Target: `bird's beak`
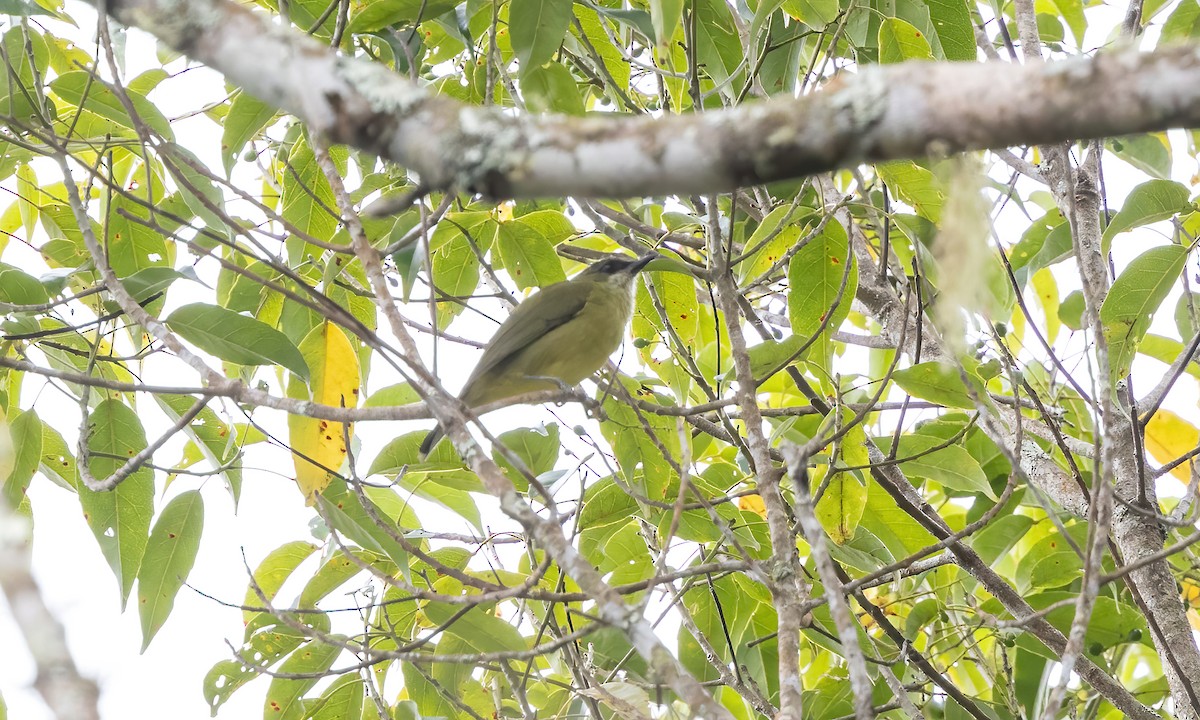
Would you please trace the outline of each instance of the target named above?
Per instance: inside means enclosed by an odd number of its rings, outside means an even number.
[[[648,265],[652,261],[659,257],[659,255],[655,253],[649,253],[637,259],[633,264],[629,266],[628,271],[630,275],[635,275]]]

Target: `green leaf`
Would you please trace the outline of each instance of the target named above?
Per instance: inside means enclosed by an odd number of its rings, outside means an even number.
[[[540,429],[522,428],[508,431],[498,436],[497,440],[517,456],[529,471],[536,477],[552,470],[557,462],[561,448],[558,424],[552,423]],[[517,478],[518,474],[513,466],[504,455],[496,451],[495,455],[497,463],[511,471],[511,477]]]
[[[696,57],[703,66],[703,70],[715,83],[722,85],[733,76],[744,77],[744,71],[739,69],[744,59],[742,45],[735,26],[730,8],[723,0],[695,0],[693,7],[696,14]],[[739,90],[740,82],[736,77],[731,86],[726,86],[726,92]]]
[[[364,407],[376,407],[399,406],[416,403],[422,401],[419,395],[409,383],[398,383],[380,389],[368,396],[364,403]]]
[[[26,31],[22,25],[14,24],[4,35],[2,42],[4,50],[3,72],[0,72],[0,111],[6,118],[11,117],[19,121],[28,122],[35,126],[42,121],[43,116],[35,100],[38,96],[34,83],[34,72],[44,73],[47,62],[47,46],[39,33]]]
[[[79,498],[86,519],[119,583],[122,607],[126,603],[138,572],[147,543],[153,509],[154,480],[152,471],[143,466],[128,476],[113,491],[95,492],[87,488],[81,481],[78,485]],[[117,471],[127,460],[146,448],[147,442],[139,417],[130,407],[115,399],[108,399],[98,404],[90,416],[87,446],[91,454],[88,467],[95,480],[103,481]]]
[[[1160,46],[1173,44],[1194,39],[1200,36],[1200,3],[1195,0],[1182,0],[1166,19],[1162,26],[1160,38]]]
[[[928,361],[894,372],[891,378],[910,396],[948,407],[975,409],[975,403],[963,382],[961,373],[956,367],[937,361]],[[981,380],[967,370],[967,377],[972,383],[974,391],[981,399],[987,395]]]
[[[665,49],[680,27],[683,14],[684,0],[650,0],[649,4],[654,37],[659,48]]]
[[[222,164],[228,176],[246,144],[258,134],[276,114],[277,110],[244,91],[239,91],[232,100],[222,126],[221,149]]]
[[[88,71],[79,70],[62,74],[49,83],[50,89],[58,96],[72,105],[92,112],[130,130],[136,130],[137,126],[114,91]],[[143,95],[126,86],[124,91],[128,96],[140,121],[168,140],[174,140],[174,134],[166,118],[158,108]]]
[[[877,173],[900,200],[914,208],[920,216],[934,223],[939,221],[942,207],[945,202],[945,194],[931,171],[911,161],[895,161],[877,164]]]
[[[584,105],[576,79],[566,66],[554,62],[543,65],[530,67],[520,73],[519,82],[522,95],[525,100],[527,110],[534,113],[558,113],[581,116],[585,113]]]
[[[301,679],[273,678],[268,689],[264,705],[264,717],[273,720],[301,720],[304,714],[303,696],[318,682],[321,674],[327,672],[342,651],[339,646],[314,640],[295,650],[278,668],[278,674],[305,675],[314,675]],[[342,640],[341,636],[333,636],[330,640]]]
[[[804,24],[797,22],[784,23],[780,21],[772,22],[761,61],[756,54],[751,56],[752,62],[756,64],[761,63],[759,79],[766,94],[773,97],[783,95],[791,96],[796,92],[800,80],[804,75],[802,55],[804,48],[804,41],[810,31]]]
[[[899,467],[908,474],[937,482],[949,489],[969,493],[981,493],[993,499],[995,495],[979,463],[960,445],[951,445],[935,450],[931,450],[946,441],[941,438],[915,433],[901,435],[896,457],[902,460]],[[891,446],[891,438],[881,438],[878,442],[885,451]]]
[[[1073,251],[1070,225],[1055,211],[1042,219],[1042,221],[1058,222],[1048,227],[1032,226],[1025,234],[1020,242],[1013,249],[1009,259],[1015,271],[1024,271],[1018,274],[1019,279],[1029,276],[1041,269],[1049,266],[1069,257]]]
[[[189,277],[172,268],[163,266],[145,268],[122,280],[123,285],[133,299],[145,306],[154,296],[165,292],[168,287],[176,280]],[[121,312],[120,305],[114,300],[110,299],[105,301],[105,308],[110,312]]]
[[[366,691],[364,681],[352,672],[337,678],[325,691],[316,703],[316,709],[308,709],[310,720],[356,720],[362,717],[364,697]]]
[[[35,231],[39,207],[43,201],[42,194],[39,186],[34,168],[28,162],[18,165],[16,173],[18,197],[16,201],[21,221],[27,237],[32,237]],[[1,288],[4,282],[0,281]]]
[[[312,237],[326,240],[334,236],[341,218],[336,215],[336,202],[331,186],[317,163],[313,150],[307,142],[300,140],[293,145],[287,157],[287,165],[280,170],[280,184],[282,188],[281,209],[282,217],[302,232]],[[295,264],[300,264],[304,259],[304,245],[298,240],[289,239],[289,259]]]
[[[1139,344],[1149,328],[1152,316],[1166,298],[1177,281],[1187,259],[1187,249],[1176,245],[1167,245],[1150,249],[1133,260],[1113,283],[1100,309],[1100,318],[1108,348],[1111,383],[1128,374]]]
[[[962,0],[924,0],[929,12],[946,60],[955,61],[976,61],[978,52],[975,41],[974,28],[971,18],[971,7]]]
[[[754,16],[751,22],[749,32],[749,38],[756,54],[762,39],[762,32],[780,7],[784,5],[785,0],[762,0],[754,10]],[[753,243],[748,243],[745,247],[751,247]],[[785,208],[776,208],[777,211]],[[653,1],[651,5],[653,11]]]
[[[1068,294],[1059,305],[1058,316],[1062,323],[1074,331],[1078,331],[1082,329],[1082,318],[1085,308],[1085,301],[1081,291],[1077,290]]]
[[[605,478],[588,487],[582,510],[579,518],[580,528],[584,530],[602,527],[618,522],[625,521],[637,510],[637,503],[618,485],[610,478]]]
[[[0,15],[7,15],[27,17],[30,16],[52,16],[55,14],[42,8],[30,0],[0,0]],[[0,718],[4,717],[2,701],[0,701]]]
[[[1001,515],[970,539],[970,544],[986,565],[993,565],[1011,550],[1025,535],[1034,522],[1032,518],[1021,515]]]
[[[839,3],[835,0],[785,0],[782,7],[791,16],[799,20],[814,30],[822,30],[836,19],[839,13]]]
[[[535,287],[543,287],[566,279],[561,262],[550,241],[533,227],[518,219],[497,225],[496,244],[505,269],[521,290]]]
[[[37,279],[14,267],[0,262],[0,302],[18,305],[40,305],[46,303],[49,298],[45,288]]]
[[[300,564],[319,549],[315,544],[302,541],[292,541],[273,550],[259,563],[252,575],[253,581],[248,587],[243,604],[250,609],[264,606],[263,596],[268,601],[273,600],[277,592]],[[255,619],[266,614],[255,610],[243,610],[243,621],[247,628],[245,639],[249,640],[256,626]]]
[[[147,226],[136,218],[147,217],[147,211],[131,199],[119,198],[112,205],[108,227],[106,248],[108,262],[120,278],[130,277],[145,269],[157,267],[171,267],[175,245],[168,245],[160,231]]]
[[[676,463],[681,455],[681,439],[674,418],[650,413],[637,414],[627,404],[616,401],[610,394],[602,405],[608,419],[601,422],[601,433],[610,444],[626,481],[644,495],[656,500],[664,500],[666,490],[677,475],[662,453],[664,449]],[[661,397],[651,393],[642,393],[643,401],[653,402]],[[639,386],[626,380],[626,385],[632,394],[638,392]]]
[[[935,60],[933,52],[928,41],[921,30],[900,18],[890,17],[882,20],[878,33],[880,63],[896,63],[908,60]]]
[[[439,443],[424,461],[420,461],[418,449],[426,431],[416,431],[396,438],[387,444],[371,464],[368,475],[380,474],[390,477],[394,475],[398,488],[443,506],[471,522],[477,528],[482,527],[478,508],[470,496],[470,492],[484,492],[484,488],[477,477],[463,466],[460,458],[449,443]]]
[[[472,247],[473,240],[479,253],[483,253],[495,234],[495,223],[491,222],[489,213],[475,212],[471,213],[449,213],[436,227],[430,240],[433,285],[436,289],[438,327],[443,328],[466,307],[465,302],[479,285],[480,265],[477,253]]]
[[[219,418],[211,408],[205,406],[194,419],[183,428],[184,433],[192,440],[198,450],[214,469],[221,468],[220,473],[225,479],[236,508],[240,495],[242,480],[242,469],[236,460],[240,454],[242,444],[233,429]],[[168,394],[155,394],[155,399],[171,420],[176,421],[188,411],[196,399],[191,396]]]
[[[0,412],[0,478],[4,479],[4,489],[7,497],[9,487],[8,480],[17,466],[16,445],[13,441],[12,435],[4,419],[4,413]],[[24,497],[24,491],[21,496]]]
[[[43,425],[35,411],[29,410],[16,415],[9,424],[8,431],[11,437],[12,449],[10,473],[4,478],[4,465],[0,463],[0,479],[3,479],[3,489],[4,497],[10,508],[18,508],[25,497],[30,482],[37,469],[42,452],[43,438]],[[0,423],[4,414],[0,411]],[[0,427],[0,434],[5,430]]]
[[[759,224],[745,244],[748,253],[753,251],[751,255],[742,261],[738,266],[739,280],[756,279],[772,267],[800,240],[804,226],[804,221],[809,213],[802,209],[793,209],[785,205],[772,210]]]
[[[175,598],[193,567],[199,547],[203,524],[204,506],[199,491],[192,490],[179,494],[164,507],[150,534],[138,576],[138,599],[143,639],[141,651],[144,652],[173,609]]]
[[[240,661],[225,660],[217,662],[206,674],[202,686],[202,693],[213,717],[219,709],[240,688],[262,675],[257,668],[244,666]],[[268,667],[300,645],[307,638],[299,632],[276,624],[255,633],[252,639],[240,649],[244,657],[252,657],[263,666]]]
[[[445,692],[420,673],[414,663],[401,663],[401,669],[407,694],[417,706],[419,712],[413,716],[413,720],[423,720],[423,718],[459,718],[456,706],[444,697]],[[457,692],[451,696],[458,696]],[[426,675],[430,672],[426,669]]]
[[[1071,30],[1076,43],[1082,44],[1087,26],[1087,21],[1084,11],[1084,4],[1082,0],[1051,0],[1052,4],[1057,6],[1060,17]]]
[[[585,55],[589,54],[582,41],[586,39],[596,51],[604,68],[613,79],[612,87],[606,87],[605,92],[614,103],[620,103],[620,97],[616,91],[628,89],[631,70],[628,62],[608,37],[606,30],[610,29],[607,21],[591,8],[581,5],[575,5],[575,19],[579,21],[579,27],[571,29],[568,41],[573,46],[572,50]],[[601,70],[597,65],[596,70]]]
[[[860,530],[865,530],[880,540],[894,557],[903,557],[929,545],[937,540],[914,519],[898,506],[897,501],[885,492],[868,492],[865,514],[871,520],[865,525],[860,526]]]
[[[563,212],[556,210],[537,210],[519,216],[519,221],[532,228],[553,245],[557,245],[581,233],[580,231]]]
[[[1045,318],[1045,335],[1048,343],[1052,345],[1055,341],[1062,324],[1058,314],[1060,305],[1059,300],[1057,283],[1052,272],[1043,268],[1031,277],[1031,283],[1042,307]]]
[[[1139,346],[1139,352],[1144,355],[1155,359],[1169,366],[1185,351],[1184,344],[1176,340],[1151,333],[1147,333],[1143,338]],[[1185,366],[1185,372],[1200,380],[1200,364],[1194,359]]]
[[[864,513],[869,489],[850,472],[840,472],[829,482],[815,507],[815,515],[830,538],[836,545],[842,545],[853,538]],[[815,489],[822,479],[814,472],[810,481]]]
[[[272,364],[281,365],[306,380],[309,375],[309,369],[298,348],[282,333],[260,321],[214,305],[194,303],[179,308],[165,320],[172,330],[204,351],[229,362],[253,366]]]
[[[75,491],[78,480],[75,459],[63,438],[56,430],[46,423],[42,423],[42,431],[41,454],[39,460],[39,470],[49,479],[65,489]]]
[[[352,5],[358,10],[352,15],[349,25],[349,30],[354,33],[372,33],[402,23],[410,23],[437,18],[458,6],[458,0],[372,0]]]
[[[179,189],[179,196],[190,211],[203,221],[206,230],[219,236],[231,237],[231,231],[221,213],[225,208],[224,195],[208,175],[195,169],[204,166],[201,160],[183,146],[172,143],[163,147],[164,154],[170,153],[170,169]],[[198,234],[195,239],[202,247],[211,248],[216,246],[217,241],[208,234]]]
[[[1175,325],[1180,338],[1191,338],[1200,328],[1192,316],[1193,308],[1200,308],[1200,295],[1188,289],[1177,298],[1174,314]]]
[[[601,4],[592,5],[598,14],[616,21],[622,26],[637,32],[651,42],[655,41],[654,30],[650,13],[640,9],[625,9],[614,7],[607,7]]]
[[[512,0],[509,12],[509,23],[512,46],[518,60],[522,74],[549,61],[565,38],[572,16],[572,0]]]
[[[420,527],[410,506],[406,501],[399,498],[391,488],[364,488],[365,501],[370,507],[370,514],[363,498],[350,491],[346,482],[334,482],[321,494],[322,506],[327,515],[329,524],[343,535],[366,549],[391,560],[394,566],[386,572],[394,572],[396,567],[407,575],[410,560],[407,551],[393,536],[398,530]]]
[[[371,552],[356,548],[350,548],[353,558],[349,557],[344,551],[339,550],[329,557],[307,582],[297,598],[297,608],[316,608],[318,602],[359,574],[364,572],[362,566],[378,565],[382,570],[383,558]]]
[[[693,347],[699,331],[699,302],[697,298],[695,280],[690,276],[672,272],[650,272],[643,275],[652,285],[669,323],[685,346]],[[661,329],[661,319],[656,311],[653,316],[653,324]]]
[[[1116,235],[1131,229],[1169,218],[1190,208],[1188,189],[1180,183],[1173,181],[1156,179],[1140,184],[1130,192],[1122,208],[1113,218],[1103,234],[1103,247],[1105,253]]]
[[[482,607],[478,606],[455,618],[462,610],[462,606],[436,602],[429,602],[424,607],[424,611],[431,621],[439,626],[451,622],[445,631],[465,641],[472,651],[479,653],[487,653],[509,651],[523,651],[528,649],[528,643],[514,625],[488,612]]]
[[[857,270],[844,228],[836,221],[827,224],[823,232],[808,243],[793,256],[788,266],[788,287],[787,308],[793,334],[806,340],[821,331],[821,337],[813,347],[818,348],[820,353],[810,356],[818,359],[819,364],[826,367],[832,354],[831,336],[848,316],[857,288]]]
[[[1136,607],[1106,596],[1096,597],[1094,608],[1089,620],[1085,638],[1085,646],[1097,644],[1105,650],[1130,642],[1139,635],[1143,644],[1149,644],[1150,635],[1144,617]],[[1074,617],[1075,593],[1070,592],[1048,591],[1030,597],[1029,602],[1036,611],[1053,604],[1068,601],[1065,605],[1049,612],[1046,616],[1047,620],[1065,634],[1069,632]]]
[[[1064,587],[1082,575],[1083,569],[1080,557],[1062,535],[1056,529],[1034,543],[1019,560],[1014,577],[1017,588],[1023,595],[1035,590]],[[1081,523],[1066,528],[1078,548],[1086,547],[1087,527]]]
[[[1164,134],[1150,133],[1109,139],[1106,143],[1115,155],[1136,168],[1158,179],[1167,180],[1171,177],[1172,160],[1169,142]]]

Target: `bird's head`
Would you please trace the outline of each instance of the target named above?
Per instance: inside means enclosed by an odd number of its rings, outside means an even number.
[[[648,264],[658,256],[653,252],[637,258],[621,257],[614,256],[604,259],[589,266],[574,279],[596,282],[605,282],[624,287],[629,287],[634,277]]]

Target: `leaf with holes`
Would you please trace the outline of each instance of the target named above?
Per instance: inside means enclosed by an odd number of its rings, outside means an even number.
[[[144,466],[129,474],[113,491],[94,492],[79,482],[79,498],[85,517],[119,583],[122,607],[127,601],[142,560],[147,544],[153,510],[154,481],[152,471]],[[102,402],[91,412],[87,445],[90,455],[88,467],[95,480],[103,481],[112,475],[130,459],[147,447],[145,432],[137,413],[119,400],[111,399]]]

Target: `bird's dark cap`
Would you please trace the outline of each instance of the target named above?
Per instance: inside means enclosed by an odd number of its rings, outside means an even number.
[[[654,253],[650,253],[636,258],[614,256],[606,258],[588,267],[585,271],[587,273],[613,275],[619,273],[635,274],[639,272],[648,264],[659,256]]]

